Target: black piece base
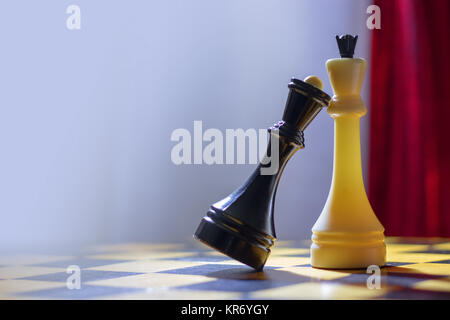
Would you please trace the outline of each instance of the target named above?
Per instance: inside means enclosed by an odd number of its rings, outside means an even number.
[[[207,214],[201,221],[194,235],[195,238],[216,250],[259,271],[262,270],[270,253],[270,248],[273,244],[275,238],[261,233],[222,213],[217,211],[217,209],[212,207]]]

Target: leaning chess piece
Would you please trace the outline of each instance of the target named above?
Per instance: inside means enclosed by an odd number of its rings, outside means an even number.
[[[359,118],[365,114],[367,110],[360,96],[360,92],[366,67],[366,60],[359,58],[353,58],[357,37],[346,35],[340,37],[336,36],[340,52],[341,58],[331,59],[326,62],[327,68],[334,94],[327,111],[330,116],[334,118],[335,125],[333,177],[328,198],[321,214],[312,229],[311,263],[312,267],[338,269],[366,268],[370,265],[385,266],[386,247],[384,241],[384,229],[374,213],[368,200],[363,183],[361,163]]]
[[[273,213],[276,191],[281,174],[287,162],[296,151],[304,147],[303,131],[320,111],[322,107],[326,107],[331,99],[327,94],[322,91],[322,81],[313,75],[303,81],[293,78],[289,84],[289,92],[282,120],[268,129],[271,138],[268,144],[266,156],[243,186],[224,199],[212,205],[196,230],[194,237],[213,248],[257,270],[261,270],[264,266],[276,237],[274,227]]]

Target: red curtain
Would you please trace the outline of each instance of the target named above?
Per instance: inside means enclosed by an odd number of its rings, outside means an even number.
[[[381,8],[381,29],[372,31],[370,129],[369,180],[369,198],[376,213],[386,230],[386,235],[405,236],[450,236],[450,62],[450,0],[380,0],[374,2]]]

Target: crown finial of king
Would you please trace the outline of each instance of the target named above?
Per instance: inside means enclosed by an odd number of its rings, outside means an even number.
[[[336,36],[337,43],[338,45],[341,58],[353,58],[355,48],[358,37],[357,35],[355,36],[350,35],[346,35]]]

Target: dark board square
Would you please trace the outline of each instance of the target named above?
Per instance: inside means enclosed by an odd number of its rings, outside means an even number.
[[[415,262],[387,262],[385,267],[387,268],[392,267],[406,266],[405,265],[415,264]]]
[[[391,299],[412,300],[450,300],[450,292],[431,291],[427,290],[418,290],[410,288],[405,288],[398,290],[391,290],[377,299]]]
[[[430,250],[413,251],[407,253],[410,253],[429,254],[450,254],[450,250],[442,250],[428,249]]]
[[[203,252],[196,252],[195,254],[185,257],[164,258],[160,260],[180,261],[193,262],[220,262],[232,260],[230,258],[224,255],[222,256],[210,255],[206,254]]]
[[[78,265],[81,269],[101,266],[114,264],[128,262],[132,260],[125,260],[103,259],[96,259],[80,257],[68,260],[56,261],[45,263],[35,265],[35,266],[48,267],[53,267],[66,268],[71,265]]]
[[[82,285],[80,289],[69,289],[66,287],[62,287],[18,293],[16,296],[29,297],[43,298],[58,299],[73,299],[77,300],[86,299],[98,298],[119,294],[124,294],[137,292],[145,290],[143,289],[120,287],[101,286],[93,285]]]
[[[414,262],[387,262],[385,267],[387,268],[392,267],[402,266],[416,263]],[[294,267],[312,267],[311,264],[303,264],[301,265],[297,265]]]
[[[418,244],[429,245],[440,244],[448,242],[448,240],[441,238],[431,238],[411,237],[387,237],[384,241],[388,244]]]
[[[217,271],[207,275],[216,279],[212,281],[176,287],[175,289],[198,290],[237,292],[246,293],[255,291],[275,288],[292,285],[300,283],[315,282],[317,281],[310,277],[297,274],[287,271],[272,269],[269,268],[262,272],[250,272],[240,269],[230,268]]]
[[[129,276],[142,274],[143,273],[127,272],[108,271],[96,270],[81,270],[80,275],[81,283],[89,281],[104,280],[117,278]],[[71,275],[71,273],[62,272],[53,273],[20,278],[20,280],[30,280],[45,281],[66,282]]]
[[[302,253],[300,254],[288,254],[282,256],[289,257],[310,257],[310,253]]]
[[[251,268],[246,266],[240,265],[215,264],[203,264],[203,265],[167,270],[156,272],[159,273],[175,274],[196,275],[205,275],[205,276],[213,274],[217,272],[221,272],[225,270],[236,270],[245,273],[245,272],[250,273],[255,271]],[[266,267],[265,269],[273,269],[273,267]]]
[[[307,267],[308,268],[312,268],[311,264],[302,264],[300,265],[296,265],[293,267],[299,267],[303,268]]]
[[[285,282],[281,281],[271,281],[249,280],[239,280],[221,279],[217,279],[212,281],[189,285],[181,286],[173,289],[198,290],[214,291],[235,292],[251,292],[260,290],[271,289],[291,285],[296,283]],[[308,279],[307,281],[309,282],[312,280]]]
[[[381,287],[386,286],[398,286],[402,287],[411,288],[417,283],[425,280],[442,278],[443,276],[415,273],[411,273],[389,272],[388,270],[384,269],[381,274],[380,279]],[[358,273],[354,273],[346,277],[336,280],[329,280],[331,282],[366,285],[368,278],[374,274]]]
[[[443,260],[430,262],[430,263],[441,264],[450,264],[450,259],[448,260]]]

